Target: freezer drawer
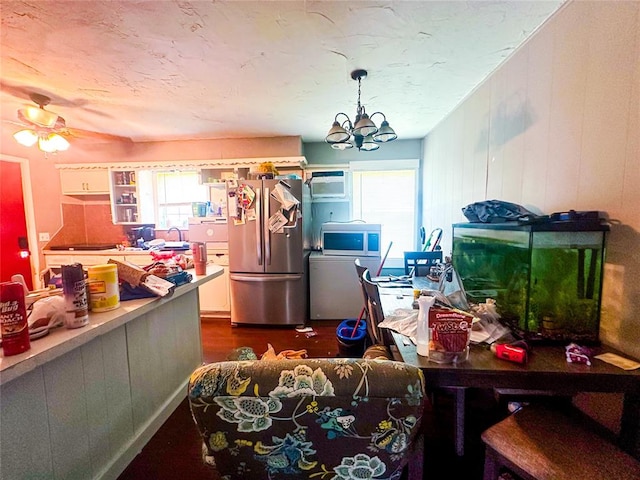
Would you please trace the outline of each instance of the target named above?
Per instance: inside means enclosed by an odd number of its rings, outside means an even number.
[[[231,324],[294,325],[303,325],[307,322],[308,310],[306,276],[302,274],[246,274],[230,273],[231,289]]]

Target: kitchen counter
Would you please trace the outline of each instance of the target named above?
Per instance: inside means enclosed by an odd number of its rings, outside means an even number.
[[[2,429],[0,440],[0,460],[4,478],[116,478],[141,449],[184,398],[189,375],[202,361],[198,291],[200,286],[223,274],[223,268],[210,264],[205,275],[196,276],[192,269],[193,282],[177,287],[170,297],[141,299],[122,302],[119,308],[108,312],[90,313],[88,326],[77,329],[57,328],[43,338],[32,341],[30,350],[19,355],[0,358],[0,422]]]

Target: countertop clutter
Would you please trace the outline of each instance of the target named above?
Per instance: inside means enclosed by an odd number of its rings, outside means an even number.
[[[174,297],[182,295],[223,274],[223,268],[215,265],[208,265],[205,275],[193,275],[193,280],[188,284],[176,288],[171,296],[164,298],[158,297],[144,298],[122,302],[119,308],[110,311],[98,313],[89,312],[89,324],[77,329],[56,328],[45,337],[31,343],[31,349],[21,354],[8,357],[0,357],[0,386],[35,368],[60,356],[69,351],[132,320],[143,313],[155,308],[155,302],[167,302]]]
[[[223,273],[221,267],[209,264],[206,275],[195,275],[191,283],[177,287],[171,296],[140,299],[122,302],[120,308],[100,313],[90,313],[88,325],[74,329],[58,328],[45,337],[33,342],[29,351],[8,357],[0,357],[0,394],[2,434],[0,438],[3,478],[116,478],[184,398],[188,376],[202,361],[198,288]]]

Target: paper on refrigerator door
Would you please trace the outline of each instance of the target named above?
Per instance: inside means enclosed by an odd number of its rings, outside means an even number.
[[[293,207],[299,205],[299,201],[282,183],[277,183],[271,193],[272,197],[281,203],[284,210],[289,210]]]
[[[287,224],[288,220],[282,213],[281,211],[278,211],[269,218],[269,230],[273,233],[282,233],[283,226]]]

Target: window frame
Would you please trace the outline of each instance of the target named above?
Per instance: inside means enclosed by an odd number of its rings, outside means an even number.
[[[355,218],[354,213],[354,200],[353,195],[355,190],[354,185],[354,172],[379,172],[401,170],[412,170],[414,175],[415,189],[415,193],[413,209],[413,217],[414,243],[412,248],[419,251],[419,244],[418,235],[419,231],[420,199],[421,195],[420,186],[420,180],[421,176],[419,159],[400,159],[397,160],[350,161],[349,165],[349,169],[351,173],[349,180],[350,196],[350,206],[349,206],[351,218]],[[385,261],[385,268],[404,269],[403,257],[395,257],[389,256]],[[380,254],[384,257],[388,243]]]
[[[156,229],[161,230],[166,230],[170,228],[177,228],[182,231],[188,231],[188,219],[186,227],[180,226],[169,226],[160,224],[161,220],[160,211],[161,207],[174,206],[183,206],[187,203],[190,203],[204,201],[206,202],[210,200],[210,193],[207,185],[202,184],[200,181],[200,173],[198,169],[181,169],[161,170],[154,170],[152,176],[152,181],[154,204],[154,216],[156,219]],[[195,175],[198,184],[204,188],[206,200],[192,200],[189,202],[179,202],[161,203],[159,196],[159,175],[176,174],[186,174],[186,173]],[[191,211],[188,217],[194,217],[193,212]]]

